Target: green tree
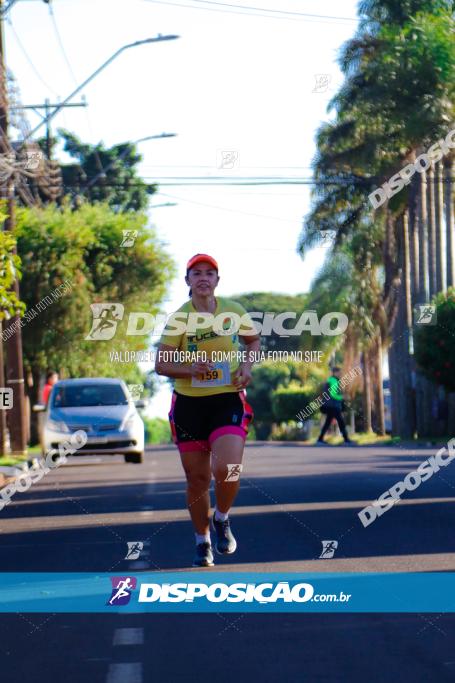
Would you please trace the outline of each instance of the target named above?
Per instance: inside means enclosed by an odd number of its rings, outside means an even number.
[[[436,305],[437,325],[422,325],[415,326],[415,359],[422,374],[430,380],[441,385],[449,392],[455,392],[455,357],[454,350],[455,328],[455,288],[450,288],[447,292],[438,294],[434,299],[432,303]]]
[[[247,391],[247,399],[252,405],[254,412],[254,423],[257,439],[262,440],[266,440],[270,434],[274,417],[272,405],[272,399],[273,391],[281,385],[286,387],[293,376],[291,364],[267,362],[265,362],[253,367],[253,380]]]
[[[16,277],[21,278],[20,258],[15,254],[16,241],[10,232],[0,232],[0,322],[8,319],[25,311],[25,304],[18,299],[15,293],[12,289]],[[5,216],[0,215],[0,221],[4,220]]]
[[[295,380],[290,382],[288,386],[279,386],[272,393],[271,399],[273,416],[276,423],[295,421],[298,420],[297,414],[305,408],[309,404],[311,400],[314,400],[318,392],[314,384],[303,385]]]
[[[156,314],[167,289],[168,283],[174,272],[172,262],[153,231],[146,227],[147,217],[141,213],[114,213],[107,204],[83,205],[75,212],[68,204],[60,208],[50,205],[44,208],[18,209],[15,236],[24,274],[21,284],[21,296],[27,307],[22,330],[25,368],[34,376],[30,397],[32,402],[37,402],[40,375],[48,368],[55,368],[67,377],[88,376],[118,376],[132,383],[144,383],[144,377],[135,363],[113,363],[109,352],[136,351],[148,348],[147,335],[133,336],[126,334],[128,314],[134,311]],[[124,316],[118,325],[114,338],[106,341],[93,341],[86,339],[92,327],[92,303],[118,303],[124,306]],[[126,248],[121,246],[125,230],[138,231],[133,245]],[[64,282],[68,283],[67,292],[58,297],[53,293]]]
[[[272,292],[253,292],[239,295],[234,295],[231,297],[241,304],[249,313],[254,311],[264,313],[268,312],[277,314],[289,311],[296,314],[296,319],[285,321],[284,327],[292,329],[295,325],[301,314],[307,307],[307,294],[291,295],[283,294]],[[306,344],[306,335],[285,337],[273,331],[271,335],[261,337],[261,346],[264,351],[296,351],[303,348],[311,348],[311,346]]]
[[[252,405],[254,412],[254,424],[257,438],[263,440],[269,437],[274,421],[295,421],[296,413],[304,407],[306,397],[314,398],[319,392],[327,371],[317,363],[310,364],[291,361],[281,362],[265,361],[253,367],[253,380],[247,391],[248,400]]]
[[[169,421],[165,419],[156,417],[154,418],[148,418],[143,415],[143,419],[145,427],[145,442],[151,444],[165,444],[172,443],[172,440]]]
[[[405,234],[404,215],[412,201],[409,188],[403,190],[375,212],[367,199],[368,195],[448,131],[454,118],[455,56],[453,2],[426,0],[366,0],[359,3],[360,25],[357,35],[344,46],[339,60],[346,79],[330,105],[335,112],[334,120],[322,126],[317,137],[318,151],[314,163],[315,185],[312,210],[302,232],[299,245],[302,254],[316,242],[321,231],[332,230],[336,235],[335,250],[341,249],[350,236],[360,234],[361,250],[351,249],[353,281],[349,303],[353,317],[360,325],[360,334],[353,342],[363,348],[367,380],[372,355],[379,376],[381,350],[392,330],[394,345],[390,358],[392,378],[400,376],[392,385],[395,406],[407,395],[411,384],[411,364],[408,360],[408,345],[406,337],[405,307],[400,298],[400,287],[403,274]],[[423,262],[427,257],[425,193],[421,188],[418,227]],[[424,289],[425,277],[414,252],[411,256],[411,268],[419,274],[420,298]],[[412,422],[404,404],[398,412],[401,418],[398,431],[409,430]],[[380,236],[368,246],[368,229]],[[434,198],[430,197],[429,213],[434,212]],[[434,279],[434,267],[429,275]]]
[[[76,162],[69,164],[61,164],[64,189],[75,197],[80,195],[90,202],[105,202],[116,212],[140,211],[146,209],[148,204],[148,197],[156,191],[156,187],[149,185],[142,180],[137,171],[137,166],[142,159],[133,143],[124,143],[115,145],[109,148],[104,146],[101,142],[95,145],[84,143],[75,135],[67,131],[59,129],[59,137],[64,141],[64,149]],[[99,177],[92,185],[88,186],[95,177]]]

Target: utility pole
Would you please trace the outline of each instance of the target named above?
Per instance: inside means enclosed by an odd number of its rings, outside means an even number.
[[[12,452],[19,454],[25,453],[27,441],[27,428],[25,416],[25,404],[21,329],[19,324],[18,329],[8,339],[6,343],[7,357],[7,377],[6,386],[10,386],[13,390],[13,406],[9,411],[9,422]],[[50,122],[68,102],[99,74],[108,65],[122,53],[126,50],[146,44],[177,39],[178,35],[164,35],[158,34],[158,36],[137,41],[122,46],[80,85],[53,109],[49,112],[49,104],[45,115],[37,126],[27,134],[21,142],[16,152],[21,152],[26,146],[28,142],[44,124],[48,126]],[[9,0],[5,7],[4,0],[0,0],[0,154],[10,152],[12,148],[8,140],[8,109],[6,75],[4,53],[3,20],[8,11],[18,0]],[[14,225],[15,193],[14,179],[11,175],[6,182],[0,185],[0,196],[7,199],[8,218],[5,222],[4,230],[12,230]],[[4,424],[4,411],[0,410],[0,446],[4,443],[6,431]],[[5,386],[5,380],[3,370],[2,354],[0,350],[0,386]],[[5,326],[5,331],[18,321],[18,316],[14,316]],[[16,277],[14,288],[17,297],[19,298],[19,285]],[[48,152],[50,145],[50,135],[48,135]],[[0,336],[0,346],[3,341]]]
[[[52,152],[51,147],[51,139],[52,139],[50,122],[52,110],[60,106],[60,103],[55,104],[51,104],[49,99],[47,97],[44,104],[36,104],[14,107],[10,107],[10,111],[15,111],[32,110],[39,115],[42,121],[46,123],[46,156],[50,161]],[[61,108],[76,107],[87,107],[87,104],[84,98],[82,98],[83,101],[79,103],[67,103]],[[43,117],[40,113],[40,110],[44,110],[45,114]]]
[[[5,384],[2,353],[0,353],[0,360],[2,364],[0,371],[0,381],[2,386],[12,388],[13,392],[13,406],[9,411],[9,422],[11,449],[13,454],[21,455],[25,453],[27,444],[27,428],[25,416],[25,403],[21,329],[19,325],[17,331],[7,339],[6,344],[7,367]],[[3,21],[4,13],[3,0],[0,0],[0,130],[3,140],[2,148],[8,148],[8,109],[6,73],[4,54],[4,30]],[[6,231],[12,231],[14,227],[15,215],[14,179],[11,175],[1,187],[2,198],[6,199],[8,216],[3,228]],[[18,316],[14,316],[4,325],[5,331],[18,320]],[[14,291],[19,299],[19,290],[18,279],[15,277]],[[5,430],[0,435],[3,447],[5,440]],[[4,430],[4,416],[0,421],[0,429]]]

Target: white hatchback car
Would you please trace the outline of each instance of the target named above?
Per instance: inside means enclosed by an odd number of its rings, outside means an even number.
[[[49,398],[48,407],[41,405],[33,406],[36,412],[45,412],[41,435],[41,445],[44,453],[68,440],[68,436],[80,429],[87,433],[87,442],[77,453],[96,455],[105,454],[123,454],[126,462],[142,463],[144,456],[144,423],[136,409],[145,407],[144,401],[133,401],[124,382],[120,379],[108,378],[79,378],[58,381],[53,387]]]

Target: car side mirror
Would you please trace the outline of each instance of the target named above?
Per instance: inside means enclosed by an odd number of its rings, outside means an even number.
[[[33,404],[32,411],[35,412],[45,412],[47,408],[47,406],[43,404],[35,404],[34,406]]]

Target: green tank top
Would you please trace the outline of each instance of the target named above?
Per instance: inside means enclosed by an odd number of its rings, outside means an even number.
[[[339,381],[337,377],[332,376],[328,378],[329,392],[330,396],[334,399],[339,401],[343,401],[343,396],[340,390],[339,385]]]

